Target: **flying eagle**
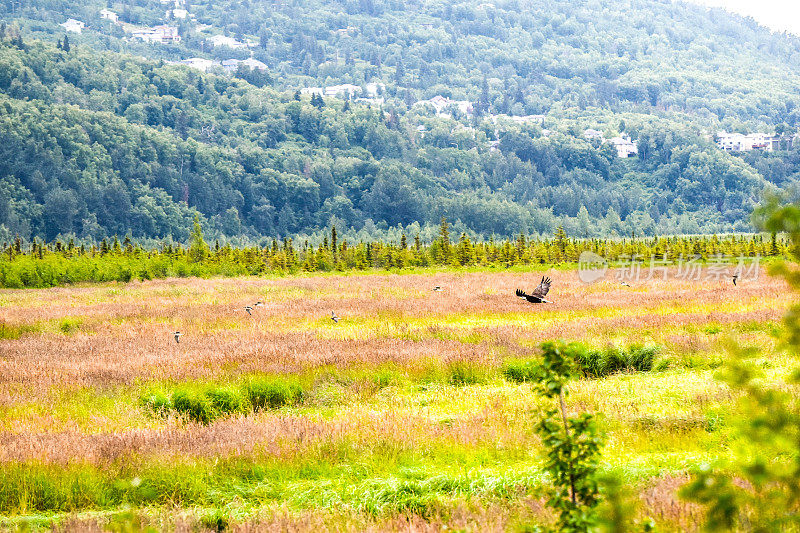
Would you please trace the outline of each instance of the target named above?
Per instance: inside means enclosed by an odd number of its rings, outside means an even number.
[[[544,297],[549,291],[551,283],[551,279],[548,277],[543,277],[539,285],[530,295],[519,289],[516,290],[516,296],[532,303],[553,303],[550,301],[545,299]]]

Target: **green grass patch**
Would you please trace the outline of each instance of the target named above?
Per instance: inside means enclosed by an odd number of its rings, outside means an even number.
[[[0,322],[0,340],[7,339],[17,339],[24,335],[41,331],[41,324],[11,324],[4,322]]]
[[[637,371],[646,372],[652,369],[655,358],[659,352],[659,347],[653,345],[649,346],[633,345],[623,348],[611,346],[604,349],[593,349],[580,345],[575,345],[575,353],[576,359],[584,374],[589,377],[599,378],[614,373],[625,371]]]
[[[297,405],[303,400],[304,390],[298,379],[276,376],[254,377],[242,385],[185,384],[168,393],[161,390],[149,390],[140,396],[139,405],[147,411],[158,416],[166,416],[174,412],[190,421],[206,424],[220,417],[243,414],[257,410],[266,410]]]
[[[75,332],[79,330],[83,324],[83,319],[79,317],[65,317],[59,321],[58,326],[59,331],[64,334],[70,334]]]
[[[472,361],[459,360],[449,363],[445,370],[446,377],[449,384],[457,386],[471,385],[484,383],[488,381],[489,373],[489,369],[485,366]]]
[[[304,395],[304,391],[298,379],[293,378],[275,377],[267,377],[252,379],[245,387],[245,394],[251,406],[255,409],[277,409],[286,406],[298,405],[302,400]]]
[[[618,372],[629,371],[647,372],[653,370],[656,357],[662,349],[658,346],[631,345],[625,348],[610,346],[604,349],[591,348],[581,343],[576,342],[568,344],[568,349],[578,364],[582,372],[586,377],[599,378]],[[539,361],[535,358],[514,358],[505,361],[500,371],[504,378],[509,381],[520,383],[537,381],[539,377]],[[666,366],[659,360],[660,365],[659,370],[665,370]]]

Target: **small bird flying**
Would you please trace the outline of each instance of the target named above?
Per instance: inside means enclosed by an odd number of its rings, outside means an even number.
[[[516,291],[516,296],[529,302],[534,303],[553,303],[550,301],[545,299],[544,297],[549,291],[551,283],[551,279],[548,277],[543,277],[537,288],[530,294],[528,294],[518,288]]]
[[[258,301],[252,306],[255,307],[263,306],[265,304],[261,301]]]
[[[338,323],[339,319],[339,318],[335,313],[334,311],[331,311],[331,320],[335,322],[336,323]]]
[[[175,342],[179,344],[179,338],[183,335],[185,334],[181,333],[183,332],[178,331],[174,332],[174,336]]]
[[[627,287],[631,287],[630,286],[627,282],[623,281],[622,282],[621,280],[620,285]]]
[[[252,307],[248,305],[249,306],[245,306],[244,309],[248,314],[252,316],[252,312],[253,308]]]
[[[443,290],[442,287],[437,285],[433,289],[433,291],[441,291]]]
[[[737,280],[739,279],[739,275],[738,274],[734,274],[732,277],[732,281],[735,287],[737,284]]]

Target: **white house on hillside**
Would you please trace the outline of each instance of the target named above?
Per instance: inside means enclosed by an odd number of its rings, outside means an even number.
[[[169,18],[171,14],[171,16],[176,19],[186,19],[188,15],[188,10],[181,8],[175,8],[166,12],[166,17]]]
[[[223,60],[222,65],[223,69],[230,74],[236,71],[241,64],[252,70],[268,70],[267,64],[252,58],[244,60],[232,59]]]
[[[497,115],[489,115],[490,120],[495,124],[497,124],[498,120],[506,120],[518,124],[537,124],[541,126],[544,125],[545,115],[536,115],[514,116],[501,114]]]
[[[241,63],[246,66],[253,70],[269,70],[266,64],[260,61],[253,58],[249,58],[242,61]]]
[[[440,116],[444,115],[449,116],[450,114],[447,110],[454,108],[464,115],[471,116],[474,110],[471,102],[467,101],[457,101],[441,95],[438,95],[428,100],[417,102],[419,104],[433,107],[436,115]]]
[[[136,30],[132,32],[133,37],[142,40],[142,41],[160,44],[166,44],[179,43],[181,40],[177,27],[162,25],[151,28]]]
[[[312,87],[302,88],[300,92],[305,95],[312,94],[317,94],[321,96],[332,97],[337,97],[337,96],[354,98],[356,96],[362,93],[362,88],[359,86],[351,84],[343,84],[324,87]]]
[[[113,23],[118,23],[118,14],[113,11],[106,9],[101,9],[100,14],[101,18],[107,20],[111,21]]]
[[[384,93],[386,88],[385,84],[379,82],[377,83],[368,83],[364,86],[365,92],[364,97],[369,98],[376,98]]]
[[[207,59],[195,57],[180,61],[179,63],[203,72],[208,72],[208,70],[216,64],[214,61]]]
[[[215,35],[209,38],[209,40],[214,47],[225,46],[234,49],[241,49],[246,48],[247,44],[237,41],[235,38],[222,35]]]
[[[85,27],[85,23],[76,19],[70,18],[66,22],[59,24],[67,31],[77,33],[82,33],[82,29]]]
[[[630,138],[630,137],[623,133],[618,137],[614,137],[608,141],[615,147],[617,153],[618,158],[627,158],[633,155],[638,155],[638,146]]]
[[[584,138],[588,140],[598,140],[602,141],[604,139],[604,135],[602,131],[596,130],[591,128],[585,130],[584,134]]]
[[[772,151],[780,148],[780,139],[776,136],[763,133],[752,133],[747,135],[736,133],[729,133],[724,131],[717,134],[717,146],[724,151],[737,152],[745,152],[753,150],[759,150]]]

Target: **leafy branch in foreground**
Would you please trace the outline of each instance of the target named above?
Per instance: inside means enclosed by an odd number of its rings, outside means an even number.
[[[547,409],[535,427],[546,449],[545,470],[552,476],[553,488],[548,499],[548,505],[558,513],[558,531],[587,531],[597,523],[596,508],[600,501],[600,492],[597,476],[600,449],[602,442],[593,414],[583,413],[576,417],[568,417],[565,400],[567,381],[580,373],[571,347],[562,343],[548,342],[542,344],[543,360],[540,370],[540,379],[535,388],[545,397],[559,400],[559,408]]]
[[[733,448],[734,456],[727,463],[714,468],[708,466],[700,469],[682,491],[684,497],[707,506],[706,530],[786,531],[800,527],[800,402],[797,395],[797,387],[800,382],[800,367],[795,368],[784,383],[769,383],[753,359],[759,353],[757,349],[732,346],[732,356],[719,377],[741,396],[735,418],[737,435]],[[783,278],[794,291],[800,290],[800,211],[798,203],[782,204],[780,199],[773,198],[755,213],[756,223],[769,232],[787,232],[790,240],[789,253],[792,263],[776,264],[771,272]],[[787,352],[796,359],[800,352],[800,304],[794,304],[785,317],[786,334],[784,342]]]

